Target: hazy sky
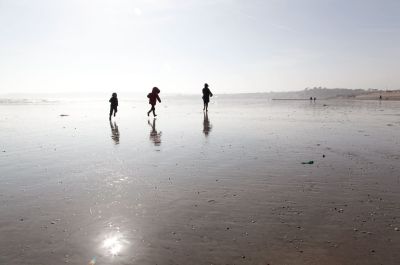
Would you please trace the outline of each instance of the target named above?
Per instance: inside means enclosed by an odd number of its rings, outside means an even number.
[[[144,93],[154,86],[159,86],[164,93],[199,93],[204,83],[208,82],[214,93],[297,90],[313,86],[360,88],[400,88],[400,20],[400,1],[395,0],[197,0],[36,0],[0,0],[0,92],[87,92],[126,91]]]

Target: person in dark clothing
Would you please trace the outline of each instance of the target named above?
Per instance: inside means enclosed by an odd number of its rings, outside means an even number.
[[[213,95],[209,88],[208,84],[206,82],[203,89],[202,88],[203,97],[202,97],[204,105],[203,110],[208,111],[208,104],[210,100],[210,97],[214,96]]]
[[[118,102],[117,93],[113,93],[112,96],[109,101],[110,103],[110,110],[109,117],[110,121],[113,113],[115,118],[117,112]]]
[[[152,92],[147,95],[147,96],[149,99],[149,104],[151,105],[151,109],[150,109],[147,114],[149,117],[150,112],[153,112],[153,115],[154,117],[158,115],[155,114],[155,106],[157,102],[157,101],[161,103],[161,101],[159,95],[160,91],[157,87],[153,87]]]

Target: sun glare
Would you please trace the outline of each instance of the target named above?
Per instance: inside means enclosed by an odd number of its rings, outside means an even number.
[[[123,248],[124,245],[126,241],[123,238],[122,234],[118,233],[110,236],[103,240],[102,244],[102,248],[106,250],[107,255],[113,256],[117,256],[118,255],[122,252]]]

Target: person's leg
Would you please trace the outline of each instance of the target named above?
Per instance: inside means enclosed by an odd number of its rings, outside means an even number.
[[[151,108],[147,113],[148,117],[153,108],[153,105]]]
[[[117,111],[117,107],[115,107],[114,110],[114,118],[116,115]]]
[[[113,113],[113,108],[110,106],[109,118],[111,121],[112,111]]]
[[[207,112],[208,110],[208,102],[205,103],[206,107],[205,106],[206,110]]]
[[[153,114],[154,117],[158,115],[155,114],[155,106],[153,104],[152,108]]]

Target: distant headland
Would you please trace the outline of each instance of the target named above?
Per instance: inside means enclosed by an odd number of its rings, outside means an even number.
[[[390,90],[368,89],[358,89],[336,88],[313,87],[311,88],[306,88],[302,90],[298,91],[274,92],[249,93],[241,94],[235,94],[230,96],[236,97],[245,95],[259,97],[269,99],[294,100],[307,100],[311,98],[322,99],[343,99],[366,100],[400,100],[400,90]]]

